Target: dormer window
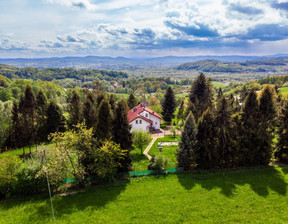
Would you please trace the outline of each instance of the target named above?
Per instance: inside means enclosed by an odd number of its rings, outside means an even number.
[[[148,117],[148,113],[146,113],[145,116]]]

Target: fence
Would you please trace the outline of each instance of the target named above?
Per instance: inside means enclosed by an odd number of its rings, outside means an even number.
[[[170,168],[163,170],[154,170],[138,171],[134,171],[123,173],[116,173],[114,177],[117,179],[135,177],[144,176],[159,175],[163,175],[176,173],[180,173],[184,172],[184,169],[181,167],[177,168]],[[76,180],[71,178],[67,178],[65,182],[67,183],[71,183],[76,181]],[[97,176],[92,176],[94,177],[90,177],[89,180],[97,180],[101,178]]]

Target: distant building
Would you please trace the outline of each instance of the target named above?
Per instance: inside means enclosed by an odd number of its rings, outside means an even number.
[[[160,121],[163,120],[161,116],[157,113],[147,107],[149,105],[146,103],[142,103],[128,111],[128,115],[129,123],[132,126],[131,131],[135,130],[139,130],[141,129],[147,131],[159,130],[160,128]]]

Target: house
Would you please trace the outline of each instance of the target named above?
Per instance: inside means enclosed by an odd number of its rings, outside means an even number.
[[[160,120],[163,120],[161,116],[160,115],[149,108],[148,108],[146,103],[142,103],[128,111],[128,115],[129,123],[132,127],[131,132],[134,130],[140,130],[140,129],[148,131],[159,130],[160,128]]]

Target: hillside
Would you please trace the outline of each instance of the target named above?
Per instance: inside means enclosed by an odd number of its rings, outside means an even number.
[[[243,62],[231,62],[215,60],[202,60],[194,62],[185,63],[180,65],[175,68],[178,70],[193,70],[205,72],[213,72],[232,73],[236,73],[259,72],[284,72],[288,71],[287,64],[288,66],[288,58],[267,58],[263,59],[260,59]]]

